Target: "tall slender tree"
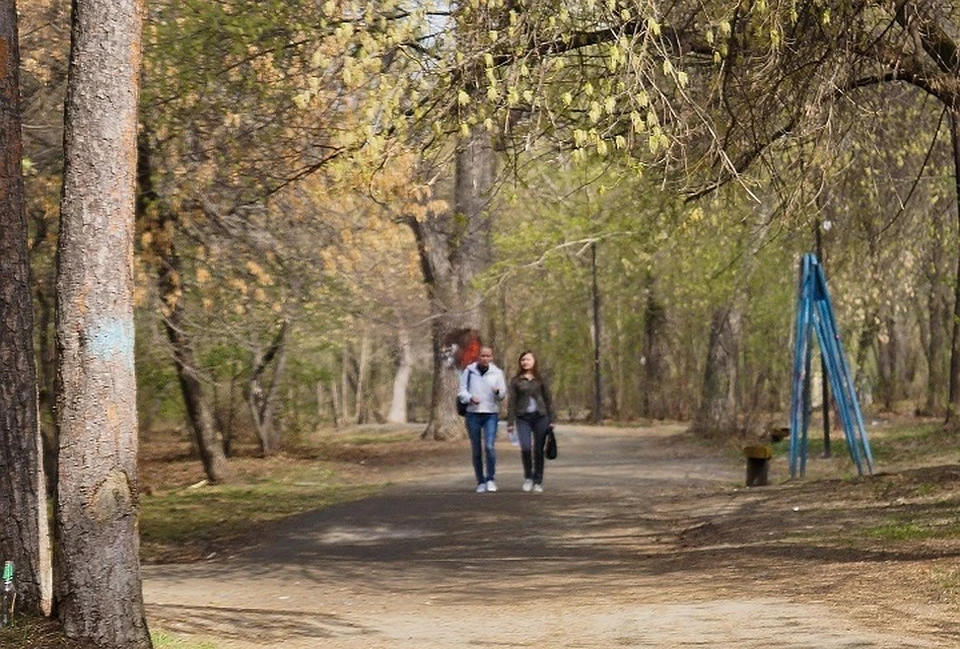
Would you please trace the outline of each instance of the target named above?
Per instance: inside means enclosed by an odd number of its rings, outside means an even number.
[[[133,285],[133,245],[137,149],[137,123],[143,6],[140,0],[74,0],[64,136],[65,164],[57,262],[57,299],[56,334],[58,357],[56,423],[60,442],[56,515],[56,610],[67,634],[104,648],[133,649],[151,646],[144,610],[139,565],[136,388],[134,368]]]
[[[5,0],[0,3],[0,328],[0,466],[0,521],[0,558],[14,561],[16,572],[17,603],[20,610],[49,612],[51,592],[50,552],[46,505],[46,490],[42,467],[42,445],[38,420],[37,381],[33,341],[33,321],[22,171],[22,151],[19,76],[19,56],[16,2]]]

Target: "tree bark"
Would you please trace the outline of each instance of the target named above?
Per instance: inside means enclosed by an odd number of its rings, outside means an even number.
[[[591,331],[592,337],[593,363],[593,380],[594,394],[592,414],[592,419],[595,424],[601,424],[604,418],[603,409],[601,354],[601,300],[598,287],[596,241],[591,244],[591,301],[592,323]]]
[[[43,444],[38,419],[37,373],[34,356],[31,287],[22,167],[21,110],[19,95],[19,55],[16,2],[8,0],[0,2],[0,327],[4,328],[0,340],[0,467],[0,554],[0,558],[15,562],[16,610],[33,614],[51,612],[52,580],[46,490],[42,459]]]
[[[458,392],[459,380],[459,373],[446,366],[443,362],[442,339],[448,332],[457,328],[452,319],[437,318],[433,322],[431,329],[433,360],[433,380],[431,392],[431,405],[430,418],[426,427],[421,435],[422,439],[445,440],[465,435],[464,420],[456,414],[455,401]]]
[[[330,401],[335,429],[338,428],[343,424],[344,420],[342,405],[342,401],[338,393],[337,383],[331,379],[330,382],[330,392],[331,396]]]
[[[141,52],[142,6],[138,0],[74,0],[64,136],[65,159],[57,265],[57,340],[58,358],[56,420],[60,443],[59,474],[56,508],[56,608],[66,634],[101,648],[134,649],[151,647],[143,603],[139,562],[136,391],[134,363],[133,256],[137,144],[137,109]]]
[[[388,423],[407,423],[408,418],[407,403],[407,390],[413,367],[412,349],[409,331],[402,325],[398,332],[398,359],[397,368],[392,387],[392,398],[387,417]]]
[[[236,370],[234,362],[230,362],[231,370],[227,392],[226,403],[222,403],[220,397],[219,384],[214,382],[213,387],[214,391],[213,408],[215,427],[220,432],[225,457],[230,458],[232,454],[232,447],[235,436],[235,424],[238,392],[242,392],[238,387],[239,374]]]
[[[952,335],[949,382],[949,394],[946,418],[946,425],[955,428],[960,428],[960,256],[958,256],[956,273],[954,279],[953,327]],[[954,174],[956,193],[955,197],[960,209],[960,109],[953,107],[949,109],[950,119],[954,165]],[[958,211],[958,226],[960,226],[960,211]]]
[[[712,320],[710,338],[702,392],[702,400],[693,423],[692,431],[700,435],[729,434],[737,429],[736,387],[738,375],[738,361],[742,319],[740,310],[731,304],[715,311]]]
[[[349,353],[348,347],[345,343],[341,356],[341,379],[340,398],[342,417],[344,423],[352,422],[356,424],[357,414],[356,407],[353,413],[349,412],[348,395],[351,391],[350,366],[352,362]],[[356,399],[353,404],[357,406]]]
[[[667,337],[668,326],[666,309],[660,298],[657,278],[651,274],[648,280],[648,289],[644,322],[644,328],[642,392],[643,415],[656,419],[663,419],[670,416],[670,402],[667,396],[669,376],[669,347]]]
[[[363,424],[370,421],[367,393],[372,351],[372,342],[369,332],[365,330],[362,335],[356,367],[355,401],[356,409],[356,423]]]
[[[946,289],[948,274],[944,243],[937,238],[931,242],[931,257],[928,266],[930,270],[928,278],[929,284],[927,296],[927,322],[920,321],[921,340],[927,362],[928,372],[925,394],[924,414],[931,416],[941,416],[945,415],[948,380],[948,360],[945,353],[950,321],[949,293]],[[936,216],[939,227],[935,228],[936,233],[950,231],[940,216]]]
[[[164,326],[173,350],[177,374],[187,413],[197,444],[202,464],[209,483],[221,483],[229,478],[229,468],[224,449],[223,441],[217,431],[214,414],[204,394],[203,385],[197,370],[192,341],[183,329],[182,305],[176,304],[164,320]]]
[[[174,239],[176,215],[159,200],[152,181],[153,163],[148,134],[144,134],[137,141],[138,173],[137,213],[139,217],[147,221],[145,228],[151,232],[151,251],[157,275],[156,279],[160,301],[160,309],[164,328],[173,351],[175,366],[187,414],[197,445],[204,471],[211,483],[221,483],[228,478],[229,472],[223,441],[218,434],[214,414],[203,392],[203,385],[197,370],[192,340],[185,329],[181,287],[182,277],[181,263]]]
[[[288,323],[284,322],[265,353],[255,352],[252,372],[248,387],[248,398],[263,457],[267,457],[276,454],[280,448],[279,430],[275,424],[274,412],[275,392],[284,366]],[[267,367],[276,359],[269,384],[264,387],[261,380]]]
[[[879,392],[878,399],[886,410],[892,410],[895,403],[902,396],[901,381],[904,375],[904,361],[900,341],[897,320],[889,314],[885,319],[885,327],[887,334],[886,340],[877,339],[877,347],[879,383]]]
[[[406,220],[415,234],[432,316],[433,384],[431,394],[430,417],[422,438],[441,440],[465,435],[463,420],[455,414],[454,404],[458,388],[458,374],[444,365],[442,341],[448,333],[459,328],[477,328],[484,322],[480,296],[473,284],[475,279],[488,268],[492,258],[492,217],[489,208],[495,173],[495,156],[489,133],[478,128],[470,136],[460,142],[456,154],[454,212],[418,220],[411,217]]]

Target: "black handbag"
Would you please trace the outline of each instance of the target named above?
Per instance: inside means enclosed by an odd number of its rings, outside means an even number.
[[[549,460],[553,460],[556,459],[558,454],[556,438],[554,432],[553,426],[551,424],[547,429],[544,444],[544,457]]]
[[[467,408],[468,404],[461,401],[458,394],[456,398],[456,411],[459,416],[464,417],[467,412]],[[470,374],[468,371],[467,391],[469,391],[470,378]]]

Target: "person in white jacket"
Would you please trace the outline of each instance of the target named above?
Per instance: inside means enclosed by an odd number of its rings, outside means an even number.
[[[505,377],[503,371],[492,363],[493,349],[487,345],[480,349],[478,360],[465,368],[461,374],[458,395],[459,400],[467,405],[465,418],[467,430],[472,449],[472,457],[477,483],[476,492],[481,493],[498,491],[495,480],[496,464],[495,443],[499,417],[499,404],[506,396],[507,391]],[[486,460],[486,472],[484,468],[484,456]]]

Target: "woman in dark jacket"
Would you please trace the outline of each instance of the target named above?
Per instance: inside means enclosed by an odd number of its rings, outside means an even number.
[[[544,444],[548,429],[555,418],[550,391],[539,371],[535,355],[527,349],[519,355],[517,373],[511,380],[508,392],[508,432],[512,434],[515,429],[519,439],[525,480],[523,486],[524,491],[543,492],[542,486],[544,466]]]

